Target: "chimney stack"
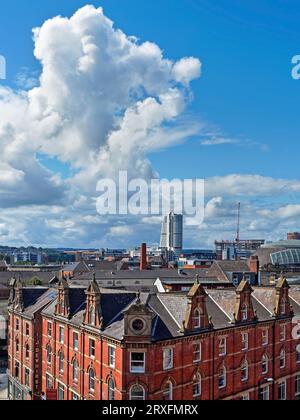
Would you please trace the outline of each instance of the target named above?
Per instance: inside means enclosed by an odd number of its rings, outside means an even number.
[[[252,256],[250,259],[249,263],[249,267],[251,272],[256,274],[257,276],[259,273],[259,260],[257,256]]]
[[[141,246],[140,264],[140,271],[142,271],[147,270],[148,266],[147,257],[147,247],[146,243],[143,243]]]

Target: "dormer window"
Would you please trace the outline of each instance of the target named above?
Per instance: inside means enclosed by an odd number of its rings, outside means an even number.
[[[247,304],[243,304],[241,310],[241,317],[242,321],[247,321],[249,317],[249,309]]]
[[[197,308],[194,312],[194,327],[195,329],[199,329],[203,327],[203,311],[201,309]]]
[[[280,315],[285,315],[286,313],[286,300],[283,298],[280,305]]]

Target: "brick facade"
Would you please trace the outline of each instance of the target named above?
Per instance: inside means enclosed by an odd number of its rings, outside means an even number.
[[[179,294],[136,295],[132,292],[101,290],[94,279],[86,291],[81,288],[70,288],[65,280],[61,280],[55,299],[42,297],[35,305],[36,312],[32,310],[32,305],[23,309],[18,306],[18,294],[23,293],[17,289],[15,301],[10,309],[9,346],[11,387],[16,381],[21,389],[29,389],[26,398],[33,399],[50,389],[56,389],[58,399],[126,400],[131,399],[164,400],[276,399],[297,399],[300,394],[300,357],[296,349],[300,342],[295,335],[296,316],[300,315],[300,292],[296,289],[289,290],[286,280],[282,279],[276,289],[252,289],[246,281],[235,290],[206,290],[196,283],[187,295]],[[25,385],[25,369],[30,369],[29,383]],[[28,343],[31,354],[26,358],[24,347]],[[19,340],[20,351],[16,351],[16,339]],[[20,367],[18,376],[15,369],[16,361]],[[34,318],[28,322],[28,310]],[[19,331],[15,328],[19,318]],[[15,398],[25,395],[10,395]],[[39,347],[41,352],[34,352]]]

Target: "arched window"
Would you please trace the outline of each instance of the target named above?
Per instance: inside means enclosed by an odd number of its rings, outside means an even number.
[[[110,401],[114,401],[115,399],[115,382],[113,378],[111,377],[110,376],[108,383],[108,400]]]
[[[60,351],[59,354],[59,372],[62,373],[64,372],[64,355],[62,351]]]
[[[219,381],[218,379],[219,385],[219,389],[221,389],[225,388],[227,383],[227,379],[226,375],[227,375],[226,371],[226,367],[223,365],[219,370]]]
[[[194,375],[193,382],[193,397],[195,398],[201,396],[202,382],[201,375],[198,373]]]
[[[245,302],[242,306],[241,311],[241,315],[242,321],[247,321],[249,316],[249,311],[248,306]]]
[[[241,369],[241,381],[244,382],[248,380],[248,375],[249,371],[248,364],[247,360],[245,360],[242,362]]]
[[[284,349],[282,349],[280,355],[280,367],[281,369],[285,368],[286,364],[286,354]]]
[[[77,359],[74,359],[73,364],[73,380],[76,384],[78,382],[79,374],[79,367]]]
[[[90,369],[89,372],[89,391],[93,393],[95,390],[95,373],[94,369]]]
[[[130,390],[130,400],[134,401],[145,400],[145,391],[144,387],[138,384],[134,385],[133,385]]]
[[[48,365],[51,365],[52,361],[52,350],[49,344],[47,347],[47,361]]]
[[[262,374],[267,374],[269,370],[269,359],[267,355],[265,353],[262,358]]]
[[[173,385],[171,381],[169,379],[165,385],[163,391],[163,400],[169,401],[173,400]]]
[[[194,312],[194,328],[197,329],[202,328],[203,326],[203,311],[201,309],[197,308]]]

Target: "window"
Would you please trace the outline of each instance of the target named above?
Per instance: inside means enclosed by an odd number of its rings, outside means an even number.
[[[80,398],[77,394],[73,393],[72,394],[72,400],[79,400]]]
[[[25,331],[27,338],[29,336],[30,332],[30,328],[29,323],[26,323],[25,327]]]
[[[62,351],[60,351],[59,354],[59,372],[62,373],[63,373],[64,369],[64,356]]]
[[[52,351],[50,346],[48,344],[47,349],[47,361],[48,365],[51,365],[52,359]]]
[[[92,358],[96,357],[95,356],[95,341],[94,339],[90,339],[89,342],[89,356]]]
[[[250,399],[249,393],[245,393],[247,394],[242,394],[240,400],[245,401],[249,401]]]
[[[283,298],[280,305],[280,313],[281,315],[285,315],[286,313],[286,300],[287,299]]]
[[[74,331],[73,334],[73,349],[76,351],[80,350],[79,349],[79,337],[78,333]]]
[[[25,368],[25,385],[29,387],[30,383],[30,372],[28,368]]]
[[[173,398],[173,385],[171,381],[167,381],[163,390],[163,400],[167,401],[171,401]]]
[[[111,346],[108,346],[108,364],[110,368],[115,369],[116,359],[116,351],[115,347]]]
[[[296,396],[300,395],[300,375],[297,375],[295,378],[295,394]]]
[[[269,330],[266,329],[262,330],[262,344],[263,346],[267,346],[268,344],[268,340],[269,342],[268,338],[269,336],[268,331]]]
[[[193,397],[195,398],[201,396],[201,387],[202,383],[201,376],[198,372],[194,377],[193,380]]]
[[[47,333],[48,337],[52,337],[52,324],[49,320],[47,323]]]
[[[47,346],[47,361],[48,365],[51,365],[52,359],[52,351],[50,346]]]
[[[16,318],[15,323],[15,327],[16,331],[19,331],[20,327],[20,322],[18,318]]]
[[[195,329],[198,329],[203,327],[203,311],[201,309],[197,309],[194,311],[193,324]]]
[[[110,401],[114,401],[115,399],[115,382],[113,378],[110,378],[108,382],[108,400]]]
[[[219,371],[219,389],[222,389],[226,387],[226,370],[225,366],[222,366]]]
[[[241,380],[242,382],[246,382],[248,379],[248,374],[249,372],[248,363],[246,359],[242,364],[241,367]]]
[[[202,358],[202,348],[201,343],[195,343],[194,346],[194,357],[193,359],[194,363],[200,362]]]
[[[278,400],[286,400],[286,381],[283,381],[278,384]]]
[[[300,362],[300,350],[299,352],[298,348],[296,348],[296,363],[299,364]]]
[[[144,388],[140,385],[136,384],[137,385],[132,386],[130,390],[130,400],[134,401],[145,400],[145,392]]]
[[[145,353],[139,352],[141,353],[133,352],[130,355],[131,359],[130,362],[130,369],[131,373],[145,373]]]
[[[248,319],[248,306],[247,304],[243,304],[241,310],[241,317],[242,321],[247,321]]]
[[[20,366],[19,362],[15,362],[15,377],[18,378],[19,378],[20,370]]]
[[[58,400],[64,400],[64,396],[65,390],[64,386],[61,384],[59,384],[58,387]]]
[[[89,372],[89,391],[92,393],[94,393],[95,389],[95,374],[94,369],[90,369]]]
[[[47,374],[46,377],[46,389],[48,390],[52,389],[52,377],[51,379],[50,375]]]
[[[78,382],[79,374],[79,367],[77,359],[75,359],[73,363],[73,380],[76,384]]]
[[[222,337],[224,338],[219,338],[219,356],[225,356],[226,354],[227,349],[226,348],[226,338]]]
[[[20,348],[19,339],[17,338],[15,342],[16,353],[19,353]]]
[[[163,350],[163,368],[164,370],[168,370],[173,368],[173,350],[172,348],[168,348]]]
[[[280,328],[280,341],[282,342],[286,340],[286,329],[285,325],[281,325]]]
[[[62,344],[64,344],[64,327],[60,326],[59,329],[59,342]]]
[[[281,369],[285,368],[286,364],[286,354],[284,350],[283,349],[280,353],[280,367]]]
[[[269,386],[264,386],[259,389],[259,400],[266,401],[270,400],[269,399]]]
[[[248,350],[249,344],[249,337],[248,333],[242,333],[242,350],[244,351]]]
[[[267,354],[263,355],[262,360],[262,374],[264,375],[268,373],[269,369],[269,359],[267,355],[265,355]]]
[[[30,348],[29,347],[28,342],[25,346],[25,358],[28,359],[29,359]]]

